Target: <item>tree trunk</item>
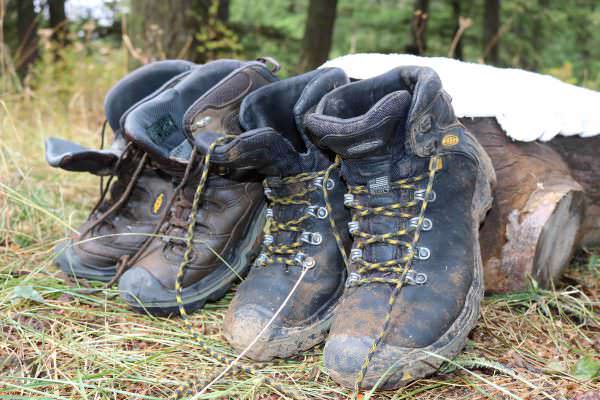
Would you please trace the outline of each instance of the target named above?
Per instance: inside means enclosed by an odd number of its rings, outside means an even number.
[[[549,143],[533,142],[512,142],[493,118],[463,118],[462,122],[477,138],[491,157],[497,176],[497,185],[494,204],[481,228],[480,235],[486,290],[492,293],[515,291],[526,289],[532,276],[542,287],[547,287],[569,263],[587,228],[588,234],[600,232],[600,213],[597,206],[592,222],[590,211],[586,212],[586,204],[600,200],[600,161],[597,156],[600,152],[600,138],[585,139],[561,138]],[[579,141],[585,141],[586,145],[582,145]],[[565,161],[564,155],[571,158]]]
[[[48,0],[48,4],[50,20],[50,26],[53,31],[53,39],[63,47],[66,43],[68,29],[66,16],[65,9],[65,0]]]
[[[487,63],[494,64],[498,64],[499,60],[499,55],[500,13],[501,5],[500,0],[485,0],[484,19],[484,38],[483,36],[484,52],[483,58]]]
[[[17,26],[18,30],[19,46],[15,57],[16,61],[18,75],[22,79],[26,76],[32,63],[37,59],[38,55],[37,16],[34,9],[34,4],[33,0],[21,0],[17,2],[18,7],[17,12]]]
[[[332,43],[334,27],[336,16],[337,0],[310,0],[305,27],[303,45],[301,66],[303,71],[313,70],[325,62],[328,58]]]
[[[421,55],[425,54],[427,48],[426,41],[426,31],[429,8],[429,0],[415,0],[411,25],[411,43],[406,47],[405,52],[409,54]]]
[[[451,0],[453,13],[452,14],[455,22],[455,26],[454,35],[455,36],[459,33],[460,29],[460,19],[462,10],[461,9],[461,0]],[[463,49],[462,38],[459,38],[454,49],[453,54],[453,58],[463,60]]]
[[[229,20],[230,5],[230,1],[228,0],[219,0],[217,15],[218,19],[224,22],[228,22]]]

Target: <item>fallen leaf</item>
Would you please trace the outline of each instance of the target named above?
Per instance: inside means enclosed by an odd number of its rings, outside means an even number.
[[[586,355],[579,360],[574,367],[572,372],[575,377],[581,380],[589,380],[594,378],[598,376],[600,371],[600,361],[590,355]]]
[[[44,300],[40,293],[36,291],[33,287],[28,285],[29,286],[18,286],[14,288],[10,296],[10,301],[14,304],[24,299],[26,300],[30,300],[41,303],[44,303]]]

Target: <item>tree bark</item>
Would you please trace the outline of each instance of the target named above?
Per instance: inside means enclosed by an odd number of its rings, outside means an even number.
[[[305,27],[303,42],[302,58],[301,65],[303,71],[313,70],[325,62],[328,58],[331,47],[336,16],[337,0],[310,0]]]
[[[38,55],[37,16],[34,9],[34,0],[19,0],[17,3],[17,26],[19,42],[19,46],[15,57],[16,61],[18,75],[22,80],[29,70],[32,63],[37,59]]]
[[[68,29],[65,10],[65,0],[48,0],[48,4],[50,20],[50,26],[53,31],[53,39],[63,47],[66,43]]]
[[[501,4],[500,0],[485,0],[483,39],[484,51],[483,60],[491,64],[498,64],[499,60],[499,52],[500,16]]]
[[[429,9],[429,0],[415,0],[413,10],[413,15],[411,25],[411,43],[407,46],[405,50],[407,54],[424,55],[427,49],[426,36],[426,32]]]
[[[476,136],[491,158],[497,175],[497,184],[493,206],[480,229],[480,240],[487,292],[493,293],[523,290],[528,287],[530,277],[534,279],[543,287],[549,286],[569,263],[574,252],[581,243],[582,235],[589,235],[591,240],[596,233],[596,239],[600,239],[600,202],[600,161],[597,156],[600,152],[600,138],[583,139],[569,138],[559,138],[549,143],[533,142],[512,142],[493,118],[465,118],[460,121]],[[589,204],[597,205],[590,212]],[[571,158],[565,160],[565,155]]]

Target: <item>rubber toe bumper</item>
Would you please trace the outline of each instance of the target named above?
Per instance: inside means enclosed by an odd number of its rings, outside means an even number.
[[[55,247],[55,261],[59,268],[67,274],[82,279],[106,282],[110,281],[116,273],[116,266],[108,267],[99,267],[84,263],[80,256],[76,254],[72,240]]]

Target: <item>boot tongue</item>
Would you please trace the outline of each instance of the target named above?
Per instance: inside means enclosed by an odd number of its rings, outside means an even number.
[[[404,146],[406,134],[406,122],[411,100],[409,93],[405,91],[398,91],[387,94],[367,109],[364,105],[356,106],[353,110],[346,100],[351,93],[344,93],[344,87],[333,92],[320,103],[315,113],[306,118],[306,126],[317,138],[320,144],[332,150],[343,158],[342,169],[350,185],[366,185],[373,193],[389,191],[389,182],[410,175],[411,163],[408,161]],[[367,93],[360,97],[366,99],[373,98]]]

